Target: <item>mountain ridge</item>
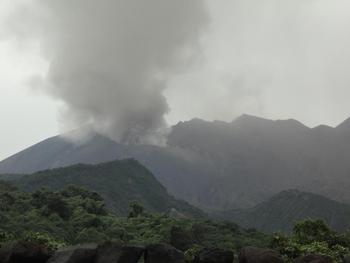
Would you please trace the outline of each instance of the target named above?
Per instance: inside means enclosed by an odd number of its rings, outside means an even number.
[[[167,189],[173,195],[203,209],[228,209],[252,207],[281,191],[293,188],[320,194],[338,201],[350,203],[350,194],[347,190],[350,186],[348,175],[350,164],[347,156],[350,156],[350,132],[344,131],[343,126],[310,128],[295,120],[281,120],[273,121],[248,115],[244,115],[232,122],[210,122],[198,119],[179,123],[172,128],[168,138],[168,145],[163,147],[147,145],[126,145],[117,143],[101,135],[96,134],[86,141],[76,145],[58,136],[49,139],[0,162],[0,173],[25,173],[66,166],[78,163],[89,163],[93,164],[127,158],[134,158],[146,166]]]
[[[309,193],[295,189],[291,189],[280,192],[267,200],[250,209],[235,210],[213,213],[213,216],[222,219],[231,220],[244,227],[249,228],[255,228],[260,231],[267,233],[283,232],[287,233],[291,232],[295,223],[302,220],[309,219],[320,219],[324,221],[333,229],[339,232],[344,232],[350,229],[350,205],[344,204],[317,194]]]
[[[126,216],[129,210],[129,204],[134,201],[141,203],[149,212],[153,212],[170,213],[170,211],[175,209],[180,214],[199,217],[204,217],[204,213],[184,202],[176,199],[169,195],[165,187],[158,182],[154,175],[137,161],[133,159],[126,159],[92,165],[93,164],[77,164],[67,167],[41,171],[31,174],[22,176],[11,181],[12,184],[24,191],[30,192],[34,192],[43,188],[55,191],[61,190],[70,185],[82,187],[98,193],[105,199],[107,205],[111,210],[120,215]],[[8,179],[8,177],[0,177],[0,179]]]

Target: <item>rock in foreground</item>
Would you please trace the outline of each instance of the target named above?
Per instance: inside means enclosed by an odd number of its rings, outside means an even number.
[[[22,242],[17,242],[9,246],[3,247],[0,250],[0,263],[27,263],[25,262],[45,263],[50,257],[50,253],[47,249],[40,245],[31,242],[21,241]]]
[[[75,246],[58,250],[50,259],[47,263],[94,263],[95,261],[96,251],[97,245],[93,244],[92,244],[87,245]]]
[[[124,246],[119,243],[113,242],[106,242],[105,244],[101,245],[97,248],[97,253],[95,261],[95,263],[135,263],[139,262],[140,259],[144,253],[145,249],[144,247],[132,246]]]
[[[308,256],[303,256],[298,258],[293,262],[295,263],[333,263],[333,260],[329,257],[318,255],[306,255]]]
[[[145,261],[145,263],[185,263],[185,259],[184,254],[180,251],[171,246],[164,244],[154,244],[156,245],[151,245],[146,248]]]
[[[232,263],[234,258],[234,254],[230,251],[226,251],[221,249],[215,248],[211,248],[213,249],[204,249],[198,253],[197,257],[195,259],[194,263]]]
[[[246,247],[241,250],[239,257],[239,263],[284,263],[283,259],[282,258],[279,254],[279,253],[273,250],[269,249],[265,249],[253,247]]]

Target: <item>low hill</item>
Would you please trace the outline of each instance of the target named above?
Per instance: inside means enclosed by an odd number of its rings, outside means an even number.
[[[221,219],[231,220],[247,228],[255,228],[266,233],[280,232],[290,233],[295,223],[301,220],[308,219],[321,219],[324,221],[333,229],[340,232],[344,232],[350,228],[350,206],[342,203],[337,202],[322,196],[310,193],[303,192],[296,190],[288,190],[275,195],[270,199],[250,209],[228,211],[214,214]]]
[[[167,190],[159,183],[152,173],[138,162],[132,159],[125,159],[127,160],[116,161],[94,165],[80,164],[67,167],[43,171],[28,175],[24,175],[11,181],[12,183],[24,191],[32,192],[44,187],[53,190],[59,190],[69,185],[76,185],[98,193],[104,198],[108,208],[120,215],[127,215],[130,202],[135,201],[141,203],[149,212],[160,212],[167,213],[175,210],[182,215],[192,217],[202,217],[204,214],[198,209],[191,206],[185,202],[177,200],[168,194]]]

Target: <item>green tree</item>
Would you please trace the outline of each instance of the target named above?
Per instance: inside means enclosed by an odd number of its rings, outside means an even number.
[[[130,203],[130,209],[128,218],[136,218],[142,215],[143,215],[144,211],[144,207],[142,205],[135,201],[134,201]]]
[[[329,228],[323,220],[316,219],[318,220],[304,220],[297,223],[295,225],[293,229],[293,237],[296,241],[297,242],[301,244],[309,244],[313,242],[328,242],[335,237],[336,233]]]
[[[342,262],[345,255],[349,254],[349,239],[347,236],[339,234],[329,228],[325,222],[321,220],[312,220],[308,219],[296,223],[291,236],[287,236],[282,234],[275,234],[271,243],[271,247],[278,250],[285,258],[287,262],[299,256],[310,254],[317,254],[331,257],[336,262]]]

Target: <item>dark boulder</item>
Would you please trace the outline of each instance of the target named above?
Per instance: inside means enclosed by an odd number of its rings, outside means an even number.
[[[253,247],[244,247],[240,252],[239,259],[239,263],[284,263],[283,259],[281,257],[278,252],[275,251],[270,249],[265,249]]]
[[[50,256],[50,252],[43,246],[32,242],[20,241],[11,245],[0,248],[0,263],[31,263],[33,262],[38,263],[44,263],[48,260]]]
[[[87,245],[83,245],[70,247],[56,251],[54,255],[49,259],[48,263],[94,263],[96,255],[97,245],[93,244],[89,244]]]
[[[145,259],[145,263],[185,263],[185,258],[183,253],[175,248],[169,245],[163,244],[153,244],[155,245],[150,245],[146,248]]]
[[[143,254],[145,250],[145,248],[136,246],[125,246],[120,243],[116,242],[106,242],[98,247],[96,256],[95,263],[138,263]]]
[[[195,258],[194,263],[232,263],[234,258],[234,256],[232,252],[216,248],[211,248],[213,249],[205,249],[201,250]]]
[[[187,230],[181,227],[175,226],[173,226],[170,231],[170,244],[176,248],[182,251],[185,251],[192,247],[193,243],[193,238],[191,234],[191,231],[187,231]]]
[[[333,263],[334,261],[330,257],[318,255],[307,255],[298,258],[294,260],[294,263]]]

